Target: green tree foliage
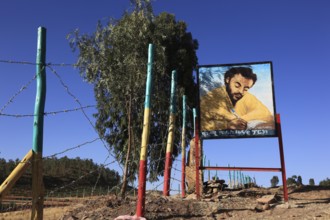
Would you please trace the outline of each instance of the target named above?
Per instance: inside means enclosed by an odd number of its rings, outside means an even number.
[[[278,176],[273,176],[271,180],[270,179],[271,185],[271,187],[276,187],[279,182],[279,180]]]
[[[310,178],[309,181],[309,185],[311,186],[315,186],[315,182],[313,178]]]
[[[70,159],[66,157],[61,158],[47,158],[43,159],[43,170],[44,182],[46,189],[52,189],[74,182],[76,186],[94,186],[97,182],[98,186],[109,187],[117,186],[120,182],[120,176],[116,171],[105,168],[96,164],[90,159],[81,159],[78,157],[74,159]],[[0,184],[4,181],[18,164],[19,160],[14,161],[9,159],[8,163],[5,159],[0,158]],[[16,185],[31,185],[31,166],[22,177],[18,180]]]
[[[294,175],[293,176],[287,179],[287,185],[303,185],[302,181],[302,177],[299,175],[300,176]]]
[[[297,183],[297,177],[298,176],[294,175],[293,176],[288,178],[287,181],[287,185],[296,185]]]
[[[178,109],[181,110],[181,98],[184,93],[188,96],[188,106],[194,106],[197,89],[192,72],[197,63],[196,51],[198,47],[197,40],[192,39],[192,34],[187,31],[187,24],[182,21],[176,21],[175,16],[167,13],[162,13],[157,16],[153,14],[151,4],[147,1],[133,1],[136,7],[130,12],[126,12],[120,20],[110,20],[107,25],[98,24],[94,34],[81,34],[77,31],[69,36],[71,45],[74,51],[79,51],[77,65],[83,78],[94,85],[94,92],[97,103],[96,127],[101,137],[105,139],[109,147],[115,154],[119,162],[124,165],[128,157],[128,168],[126,175],[131,179],[135,179],[140,159],[139,157],[142,131],[146,80],[148,49],[148,44],[152,43],[154,47],[153,82],[153,97],[151,97],[151,124],[148,151],[148,168],[150,181],[156,181],[158,176],[163,174],[167,132],[168,128],[171,73],[173,69],[178,71]],[[173,159],[179,154],[180,134],[178,128],[177,131],[173,152]],[[182,123],[179,116],[176,124],[179,128]],[[187,120],[191,126],[192,117]],[[192,130],[188,135],[192,136]]]
[[[329,178],[325,178],[327,179],[320,181],[319,185],[322,186],[330,186],[330,179]]]
[[[297,178],[297,184],[299,185],[303,185],[302,181],[302,177],[299,175]]]

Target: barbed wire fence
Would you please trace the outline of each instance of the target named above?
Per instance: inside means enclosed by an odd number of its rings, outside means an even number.
[[[69,86],[54,67],[73,67],[76,65],[70,64],[54,64],[48,63],[46,66],[50,71],[58,80],[66,93],[78,104],[78,108],[72,108],[68,109],[44,112],[44,116],[55,116],[59,114],[68,113],[82,112],[89,125],[94,129],[97,136],[95,138],[74,146],[68,147],[61,151],[54,154],[42,157],[43,159],[50,158],[55,158],[72,151],[77,151],[82,148],[89,146],[94,143],[99,142],[106,149],[108,153],[98,168],[90,171],[76,178],[70,182],[47,191],[45,199],[45,206],[63,206],[69,204],[65,198],[70,198],[72,203],[72,198],[81,199],[89,198],[93,196],[103,195],[118,194],[121,187],[121,183],[106,189],[102,188],[103,187],[98,188],[98,184],[103,169],[116,163],[123,175],[123,168],[121,164],[116,158],[104,141],[104,137],[100,136],[95,127],[94,124],[88,115],[85,110],[88,109],[95,108],[95,105],[83,105],[76,95],[74,95]],[[31,208],[31,194],[27,197],[25,196],[13,197],[8,195],[7,204],[2,203],[0,207],[0,212],[3,211],[22,210]],[[5,117],[23,118],[34,117],[34,114],[16,114],[4,113],[8,106],[15,102],[15,99],[29,87],[35,80],[36,78],[35,74],[31,79],[20,87],[9,99],[0,110],[0,116]],[[181,160],[177,158],[173,158],[170,191],[170,195],[180,195],[181,184],[180,175],[182,171],[181,164]],[[88,188],[76,189],[73,186],[86,178],[96,173],[97,177],[94,184],[90,185]],[[160,180],[155,182],[148,182],[148,186],[147,190],[156,191],[162,191],[164,181],[161,177]],[[166,141],[170,124],[160,121],[156,121],[159,125],[164,126],[167,130],[162,139]],[[13,64],[38,65],[35,63],[27,62],[9,61],[0,60],[2,62]],[[131,184],[131,188],[128,193],[135,193],[137,186],[137,181],[133,181]],[[217,173],[212,175],[223,179],[228,178],[228,174],[221,173]],[[159,157],[159,159],[151,162],[153,163],[157,163],[158,166],[165,161],[165,157]],[[166,150],[166,142],[161,143],[151,143],[152,146],[158,145]],[[238,183],[239,179],[242,181],[242,177],[237,174],[235,182]],[[194,130],[193,126],[188,124],[188,129]],[[188,106],[188,112],[192,113],[193,110]],[[179,149],[182,146],[176,145],[175,147]],[[155,99],[161,99],[158,97],[152,97]],[[180,111],[177,114],[179,118]],[[204,173],[204,181],[206,175]],[[134,163],[137,161],[130,161]],[[79,152],[75,154],[79,155]]]
[[[49,63],[45,65],[60,83],[66,93],[70,97],[78,104],[78,107],[61,110],[51,111],[44,112],[44,116],[54,116],[65,113],[69,113],[82,112],[89,125],[93,128],[96,134],[95,138],[84,142],[74,146],[67,147],[59,152],[43,157],[43,159],[52,158],[56,158],[60,156],[65,155],[69,152],[74,151],[75,152],[84,147],[90,146],[92,144],[98,143],[106,149],[108,153],[98,168],[82,175],[68,183],[46,191],[45,204],[47,206],[62,206],[68,204],[62,199],[68,197],[83,198],[98,195],[108,195],[114,193],[118,193],[121,186],[121,183],[110,188],[97,190],[99,180],[100,180],[102,169],[114,164],[121,170],[121,174],[123,174],[123,168],[121,163],[116,159],[117,157],[112,153],[110,149],[104,141],[104,137],[100,136],[96,129],[94,124],[88,115],[85,110],[95,108],[95,105],[83,105],[76,95],[74,95],[69,86],[54,67],[74,67],[74,64],[55,64]],[[7,205],[3,201],[0,208],[0,211],[7,211],[28,209],[32,207],[31,195],[14,197],[10,194],[7,198]],[[0,117],[21,118],[25,118],[34,117],[34,114],[17,114],[5,113],[6,109],[15,102],[16,98],[24,92],[36,79],[36,73],[28,82],[27,82],[20,87],[9,99],[0,110]],[[179,194],[181,181],[180,179],[181,169],[181,161],[177,158],[173,158],[171,181],[170,190],[171,194]],[[75,190],[71,187],[88,176],[98,174],[94,184],[89,187],[89,189],[77,189]],[[158,124],[165,127],[167,131],[162,138],[165,142],[156,144],[152,143],[149,145],[158,145],[166,151],[166,141],[170,124],[159,121]],[[149,182],[147,189],[160,191],[162,186],[164,185],[164,181],[160,179],[158,182]],[[0,60],[0,63],[30,65],[37,65],[37,63],[22,61],[18,61]],[[137,186],[137,180],[131,182],[131,188],[128,193],[135,193]],[[165,162],[165,157],[159,157],[158,160],[152,161],[152,163],[157,163],[157,166]],[[176,148],[181,149],[177,144]],[[188,129],[192,129],[191,125]],[[75,155],[79,155],[78,151]],[[176,114],[181,114],[181,111]],[[137,161],[131,161],[134,163]]]
[[[64,155],[70,151],[73,151],[92,144],[98,142],[106,149],[108,153],[105,157],[104,161],[100,164],[98,169],[92,170],[64,185],[51,190],[47,192],[45,203],[47,207],[51,203],[54,205],[63,205],[64,203],[59,200],[54,202],[53,198],[57,196],[56,193],[65,193],[60,197],[69,197],[68,192],[72,190],[72,186],[90,175],[97,174],[97,177],[94,184],[90,188],[89,190],[83,189],[84,192],[79,194],[80,197],[98,195],[106,193],[109,194],[119,188],[119,185],[114,186],[105,190],[101,189],[97,192],[98,181],[99,181],[103,169],[116,163],[120,170],[124,170],[121,165],[111,151],[97,131],[91,119],[85,111],[86,109],[95,108],[95,105],[89,105],[83,106],[81,101],[72,93],[69,87],[58,73],[52,66],[70,67],[75,66],[70,64],[49,64],[45,65],[56,77],[66,92],[80,107],[75,108],[53,111],[44,112],[44,116],[53,116],[64,113],[82,112],[89,124],[95,131],[97,137],[91,140],[86,141],[73,147],[69,147],[57,153],[48,156],[44,156],[43,159],[50,158],[55,158],[59,156]],[[5,199],[0,204],[0,212],[26,209],[31,207],[31,193],[26,196],[16,196],[10,195],[5,197]],[[19,88],[9,99],[0,110],[0,117],[26,118],[36,116],[33,114],[15,114],[5,113],[5,111],[9,106],[15,102],[16,98],[24,92],[36,79],[36,74],[34,74],[33,78]],[[0,63],[31,65],[37,65],[37,63],[21,61],[12,61],[0,60]],[[51,198],[53,202],[48,202],[49,198]],[[78,192],[76,192],[76,196],[78,197]],[[79,152],[75,154],[79,156]],[[72,192],[69,193],[72,197]]]
[[[75,151],[92,144],[98,142],[107,150],[108,154],[98,168],[90,171],[76,178],[70,182],[47,191],[45,206],[62,206],[68,204],[64,198],[70,197],[79,199],[84,198],[90,198],[91,196],[117,194],[121,188],[121,183],[106,189],[100,187],[98,191],[98,183],[100,179],[102,170],[107,167],[116,163],[123,173],[123,167],[113,154],[107,145],[104,141],[104,137],[100,136],[96,130],[94,124],[86,112],[85,109],[95,108],[95,105],[88,105],[84,106],[80,100],[73,93],[65,82],[65,81],[54,67],[75,67],[71,64],[54,64],[48,63],[46,66],[50,71],[58,80],[66,93],[78,104],[77,108],[44,112],[44,116],[55,116],[59,114],[66,113],[82,112],[89,125],[94,129],[97,136],[93,139],[74,146],[69,147],[57,153],[43,157],[43,159],[50,158],[55,158],[72,151]],[[14,114],[4,113],[8,106],[15,102],[15,99],[31,85],[36,78],[34,75],[33,78],[19,88],[9,99],[0,110],[0,116],[5,117],[23,118],[28,117],[34,117],[34,114]],[[173,158],[170,191],[170,195],[180,195],[181,184],[180,175],[182,171],[181,164],[181,160],[177,158]],[[19,210],[31,208],[31,198],[22,196],[13,198],[9,197],[10,204],[6,206],[1,205],[0,211]],[[94,184],[89,187],[89,189],[74,189],[74,185],[93,174],[98,174]],[[162,191],[162,186],[164,185],[164,181],[161,177],[160,180],[155,182],[149,182],[147,189],[153,191]],[[167,130],[162,139],[166,141],[170,124],[160,121],[156,121],[159,125],[164,126]],[[13,64],[36,65],[36,63],[27,62],[7,61],[0,60],[2,62]],[[137,186],[137,181],[133,181],[131,184],[131,188],[128,193],[135,193]],[[159,159],[147,163],[157,163],[158,166],[165,161],[165,157],[159,157]],[[154,146],[157,145],[163,148],[165,152],[167,142],[161,143],[150,143]],[[216,174],[214,176],[221,178],[226,178],[229,174],[218,174],[215,170]],[[188,129],[194,130],[193,126],[188,124]],[[188,112],[192,113],[193,110],[188,106]],[[176,144],[176,148],[180,149],[181,146]],[[179,116],[182,112],[178,111],[177,116]],[[158,97],[152,97],[155,99],[161,99]],[[136,161],[132,161],[131,162],[136,163]]]

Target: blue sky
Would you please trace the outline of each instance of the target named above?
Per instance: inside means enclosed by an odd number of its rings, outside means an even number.
[[[329,103],[327,90],[329,80],[330,42],[329,14],[330,2],[326,0],[313,1],[309,0],[268,0],[234,0],[230,1],[218,0],[193,1],[188,0],[156,0],[154,4],[154,13],[166,12],[175,14],[177,19],[185,21],[188,25],[188,29],[199,42],[199,49],[197,53],[200,65],[272,61],[273,65],[276,109],[281,116],[284,147],[287,176],[301,175],[304,183],[308,184],[309,178],[314,178],[316,183],[330,176],[328,169],[330,165],[329,155],[328,128],[329,120],[328,116]],[[95,29],[98,20],[105,21],[110,17],[120,18],[123,12],[130,4],[128,0],[103,0],[83,1],[73,0],[43,1],[39,0],[31,1],[3,0],[0,4],[0,60],[36,62],[37,27],[42,26],[47,28],[47,50],[46,61],[54,64],[65,63],[73,64],[76,60],[76,54],[72,53],[65,35],[78,28],[84,33],[92,33]],[[73,157],[90,158],[98,163],[111,162],[114,158],[107,158],[108,153],[100,140],[79,147],[80,144],[91,141],[98,137],[81,111],[51,115],[45,117],[44,144],[44,156],[54,155]],[[266,167],[280,167],[278,143],[276,138],[263,138],[259,139],[219,140],[205,141],[204,146],[207,162],[209,159],[212,165],[227,166]],[[33,114],[35,95],[35,80],[7,106],[8,100],[33,78],[36,66],[0,62],[0,109],[6,106],[2,113],[11,114]],[[8,159],[22,158],[32,147],[32,117],[21,118],[1,116],[0,121],[1,136],[0,141],[0,157]],[[67,92],[53,73],[47,68],[47,85],[46,112],[77,108],[78,104]],[[53,66],[56,72],[83,106],[95,104],[92,87],[81,80],[77,71],[71,67]],[[259,185],[269,186],[273,175],[281,177],[280,173],[245,172],[245,174],[255,177]],[[87,115],[93,120],[92,115],[96,109],[90,108],[85,110]],[[219,177],[228,179],[228,172],[218,172]],[[57,154],[75,146],[77,148],[61,154]],[[119,169],[115,164],[108,167]],[[175,174],[178,179],[180,174]]]

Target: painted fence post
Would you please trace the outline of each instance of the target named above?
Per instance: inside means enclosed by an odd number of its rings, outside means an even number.
[[[165,196],[169,196],[170,186],[171,171],[172,165],[172,155],[174,139],[175,122],[176,106],[176,82],[177,74],[176,70],[172,70],[171,88],[170,109],[170,113],[169,130],[167,142],[166,153],[165,167],[164,174],[164,182],[163,195]]]
[[[37,90],[35,104],[33,131],[33,144],[32,175],[32,208],[31,219],[43,219],[43,211],[44,195],[42,159],[43,141],[43,135],[44,113],[46,93],[46,73],[45,69],[46,65],[45,63],[46,57],[46,29],[43,27],[38,27],[38,34],[37,55],[36,62]]]
[[[195,191],[197,200],[200,200],[201,196],[201,192],[200,187],[201,187],[200,182],[200,171],[199,173],[200,167],[200,159],[201,155],[200,155],[202,147],[203,146],[200,146],[199,130],[199,122],[197,118],[197,113],[195,109],[194,113],[195,129],[195,139],[194,137],[195,145],[195,160],[196,176],[196,180]]]
[[[136,213],[137,216],[140,217],[144,215],[145,205],[146,178],[147,153],[147,148],[149,141],[150,123],[151,101],[152,76],[153,54],[153,45],[149,43],[148,54],[147,79],[146,84],[145,106],[144,113],[144,119],[142,136],[141,147],[140,157],[139,172],[138,199]]]
[[[196,116],[197,118],[196,108],[193,108],[193,120],[194,132],[194,136],[196,133]]]
[[[33,152],[31,149],[11,173],[0,186],[0,204],[1,206],[1,202],[4,197],[10,190],[14,185],[19,178],[23,175],[26,170],[30,165],[33,153]],[[1,208],[0,210],[1,212]]]
[[[186,152],[186,138],[185,140],[186,132],[186,95],[184,95],[183,98],[183,116],[182,133],[181,143],[182,151],[181,149],[182,159],[182,174],[181,181],[182,197],[185,197],[185,170]]]

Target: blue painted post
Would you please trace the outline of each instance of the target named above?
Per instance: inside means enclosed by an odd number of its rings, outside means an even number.
[[[182,198],[186,197],[185,196],[185,181],[186,169],[185,165],[186,157],[186,137],[185,139],[186,133],[186,95],[183,95],[182,108],[183,106],[182,115],[183,119],[182,128],[181,147],[182,161],[182,171],[181,180]]]
[[[193,108],[193,119],[194,131],[194,135],[196,132],[196,116],[197,118],[196,108]]]

